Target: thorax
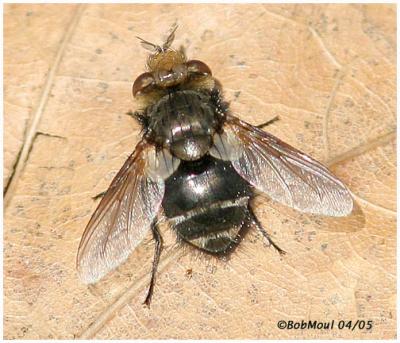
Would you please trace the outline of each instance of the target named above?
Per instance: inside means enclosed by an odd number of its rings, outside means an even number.
[[[195,160],[199,159],[207,153],[212,144],[212,138],[219,125],[218,119],[216,115],[217,109],[210,95],[206,93],[192,90],[180,90],[173,91],[163,97],[149,109],[149,128],[153,134],[155,144],[169,149],[173,155],[183,160]]]

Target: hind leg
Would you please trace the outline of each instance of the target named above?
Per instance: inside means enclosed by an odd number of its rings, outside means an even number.
[[[258,219],[255,215],[253,211],[249,205],[248,211],[249,209],[250,216],[252,221],[256,227],[268,241],[270,245],[271,246],[272,246],[282,255],[286,254],[286,252],[277,245],[272,239],[268,233],[262,226]]]
[[[157,224],[154,222],[151,227],[153,235],[153,239],[155,240],[155,252],[153,262],[151,275],[151,279],[148,290],[146,298],[144,302],[149,308],[154,289],[155,282],[157,269],[161,253],[162,247],[162,238],[160,232],[159,232]]]

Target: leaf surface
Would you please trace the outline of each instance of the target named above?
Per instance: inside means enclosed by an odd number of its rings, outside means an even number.
[[[4,337],[9,339],[84,338],[110,339],[167,338],[233,338],[333,338],[392,339],[396,337],[396,11],[395,5],[180,5],[49,5],[5,4],[4,99],[4,179],[6,188],[4,230]],[[267,128],[269,132],[324,163],[350,187],[356,201],[355,213],[349,218],[327,218],[301,214],[264,198],[256,199],[255,210],[264,227],[288,254],[282,258],[251,230],[227,262],[208,258],[191,249],[176,246],[173,232],[164,226],[162,230],[166,247],[162,255],[153,301],[150,310],[142,306],[148,283],[154,246],[149,236],[122,266],[94,286],[87,287],[79,282],[75,268],[75,257],[81,235],[96,205],[91,197],[105,190],[139,139],[140,128],[125,112],[136,109],[131,94],[132,81],[144,70],[146,55],[135,36],[158,43],[176,19],[179,25],[174,46],[184,45],[189,57],[205,61],[223,85],[233,113],[249,123],[259,124],[279,114],[280,120]],[[372,330],[281,330],[276,327],[279,321],[373,320]]]

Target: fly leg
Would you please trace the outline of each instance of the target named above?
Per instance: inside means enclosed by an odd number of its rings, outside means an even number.
[[[157,225],[154,221],[151,227],[153,235],[153,237],[155,241],[155,252],[152,267],[152,273],[150,282],[146,297],[144,302],[149,308],[154,289],[156,274],[162,248],[162,238]]]
[[[256,125],[256,127],[261,129],[279,120],[279,116],[276,116],[266,122],[258,125]]]
[[[136,120],[137,120],[136,116],[136,112],[134,112],[131,110],[129,110],[129,111],[125,113],[127,115],[131,117]]]
[[[125,114],[131,117],[141,126],[143,130],[147,130],[149,125],[149,118],[146,114],[145,112],[141,112],[137,111],[133,112],[134,111],[129,111]]]
[[[272,246],[277,250],[280,255],[283,255],[287,253],[277,245],[272,239],[266,230],[264,229],[251,208],[252,207],[249,207],[249,211],[252,218],[253,223],[255,224],[257,228],[268,241],[270,246]]]
[[[106,193],[108,191],[104,191],[102,192],[101,192],[91,198],[94,200],[96,200],[103,197]]]

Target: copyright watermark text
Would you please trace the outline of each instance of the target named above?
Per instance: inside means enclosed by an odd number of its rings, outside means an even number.
[[[358,330],[368,330],[372,329],[373,325],[373,320],[342,320],[338,321],[334,320],[328,321],[306,320],[297,321],[287,320],[281,320],[277,322],[277,328],[284,330],[332,330],[336,329],[343,330],[352,330],[350,331]]]

